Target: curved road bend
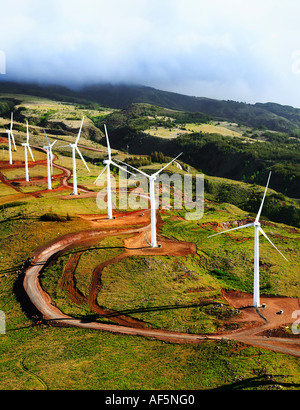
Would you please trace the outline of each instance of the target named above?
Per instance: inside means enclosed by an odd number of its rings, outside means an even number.
[[[169,341],[175,343],[193,344],[201,342],[205,340],[215,340],[228,339],[242,342],[248,344],[300,357],[300,341],[292,339],[270,338],[255,335],[255,330],[260,331],[262,326],[252,330],[251,334],[247,331],[235,332],[231,334],[221,336],[215,335],[208,336],[204,335],[189,334],[171,331],[156,329],[140,329],[124,326],[112,325],[95,322],[85,322],[79,319],[74,318],[64,314],[55,306],[54,306],[50,297],[41,287],[39,281],[39,275],[47,261],[57,253],[72,247],[76,244],[88,243],[98,240],[104,235],[114,235],[121,232],[117,230],[109,233],[101,231],[85,231],[66,235],[54,241],[33,253],[35,265],[28,268],[25,273],[24,283],[24,287],[30,299],[46,320],[50,320],[58,325],[69,326],[92,329],[127,335],[133,335]],[[149,229],[149,224],[148,226],[122,232],[123,234],[135,233]]]
[[[59,252],[64,251],[78,243],[82,244],[83,242],[87,243],[94,240],[98,240],[104,235],[114,235],[120,232],[116,230],[109,233],[100,231],[85,231],[66,235],[52,242],[45,247],[35,251],[32,256],[35,264],[26,269],[24,280],[24,288],[31,301],[42,314],[46,320],[50,320],[58,325],[71,326],[94,329],[116,333],[131,335],[145,336],[151,338],[172,341],[178,343],[196,343],[210,338],[215,339],[222,339],[222,337],[209,337],[201,335],[194,335],[156,329],[139,329],[123,326],[103,324],[96,322],[85,322],[79,319],[74,318],[64,314],[57,307],[53,305],[51,298],[42,288],[39,282],[39,275],[49,259]],[[149,228],[149,226],[121,232],[124,234],[136,233]]]

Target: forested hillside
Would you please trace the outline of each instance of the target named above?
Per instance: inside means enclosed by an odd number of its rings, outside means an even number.
[[[102,84],[83,87],[82,89],[72,90],[66,87],[60,86],[50,86],[33,84],[4,82],[0,82],[0,93],[29,94],[63,101],[76,102],[95,102],[108,107],[119,109],[124,108],[133,103],[146,103],[176,110],[194,112],[201,112],[217,119],[233,121],[253,127],[259,127],[263,126],[273,130],[285,132],[296,130],[300,131],[300,109],[273,103],[268,103],[264,104],[258,103],[253,105],[242,102],[219,100],[207,98],[200,96],[194,97],[155,89],[150,87],[135,85],[122,85]]]

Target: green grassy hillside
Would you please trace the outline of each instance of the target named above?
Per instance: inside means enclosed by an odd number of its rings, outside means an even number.
[[[196,346],[171,344],[138,337],[122,336],[98,331],[53,327],[41,320],[24,295],[22,283],[24,263],[34,250],[65,234],[95,228],[77,215],[104,213],[98,209],[95,197],[62,200],[70,191],[41,192],[38,197],[27,194],[47,186],[9,186],[0,182],[0,250],[0,310],[6,314],[6,334],[0,334],[0,389],[22,390],[55,389],[101,389],[172,389],[231,389],[258,390],[276,389],[297,390],[300,386],[299,358],[245,345],[227,340],[207,341]],[[205,211],[202,219],[195,221],[185,221],[185,210],[165,210],[161,214],[163,223],[160,234],[167,237],[195,243],[198,251],[193,255],[177,257],[167,256],[140,256],[128,257],[107,266],[102,273],[102,288],[97,297],[98,304],[146,322],[154,327],[197,333],[210,334],[228,326],[228,318],[232,319],[231,327],[238,327],[239,312],[229,307],[222,298],[222,289],[252,292],[253,268],[253,231],[249,229],[209,238],[211,234],[242,220],[251,219],[256,212],[264,190],[263,186],[206,175],[205,180]],[[51,140],[59,138],[70,143],[76,137],[82,115],[87,116],[81,143],[101,151],[81,149],[92,171],[88,174],[81,161],[77,161],[79,183],[91,190],[99,191],[93,182],[103,168],[102,159],[107,155],[101,127],[104,121],[119,121],[123,128],[123,111],[46,100],[42,98],[15,95],[10,97],[0,119],[1,133],[5,136],[5,128],[9,122],[9,112],[14,107],[19,116],[15,122],[15,137],[18,144],[25,139],[24,118],[30,119],[30,136],[32,144],[42,146],[44,142],[42,127],[46,127]],[[262,219],[264,231],[289,260],[287,264],[266,240],[261,239],[261,294],[299,298],[299,204],[270,188],[267,196]],[[89,249],[75,249],[56,258],[43,272],[42,285],[57,306],[64,312],[84,320],[111,321],[98,316],[85,302],[80,305],[71,301],[62,281],[64,267],[73,255],[79,255],[75,276],[76,286],[83,297],[88,295],[93,270],[99,263],[117,256],[123,251],[123,238],[117,235],[105,239]],[[201,114],[180,113],[149,106],[137,106],[143,112],[130,119],[129,129],[151,127],[160,122],[164,128],[177,122],[179,128],[188,123],[205,123],[212,121]],[[147,169],[157,169],[173,153],[167,150],[164,155],[154,155],[148,158]],[[55,163],[71,169],[71,155],[65,148],[54,151],[58,158]],[[194,173],[202,167],[185,158],[182,162],[183,169]],[[0,170],[10,180],[22,175],[21,169]],[[31,170],[33,176],[46,177],[46,167],[41,164]],[[112,129],[112,147],[119,148],[116,137],[119,128],[116,124]],[[0,161],[8,161],[6,144],[3,140]],[[114,155],[123,160],[128,158],[126,152],[114,150]],[[151,150],[142,154],[163,150],[153,144]],[[44,153],[34,150],[41,160],[45,159]],[[22,151],[19,144],[17,153],[22,161]],[[171,144],[167,139],[155,138],[160,141]],[[139,159],[131,159],[137,167]],[[140,133],[135,130],[134,139]],[[262,174],[262,185],[266,182]]]
[[[27,314],[26,306],[21,300],[21,278],[17,273],[22,263],[35,248],[63,234],[89,228],[87,223],[74,217],[75,213],[98,212],[93,199],[78,199],[74,209],[74,201],[61,201],[57,195],[46,195],[37,200],[33,199],[1,210],[1,273],[0,284],[1,302],[0,309],[6,312],[7,328],[6,335],[1,335],[1,380],[0,385],[2,389],[42,389],[45,385],[50,389],[209,389],[215,388],[274,389],[279,385],[287,389],[296,389],[300,382],[296,358],[230,342],[205,343],[198,346],[180,346],[139,338],[120,336],[87,330],[54,328],[34,321]],[[237,312],[220,304],[220,288],[251,291],[253,258],[252,249],[253,234],[250,230],[231,235],[208,239],[213,224],[243,218],[248,215],[237,208],[225,204],[221,205],[212,202],[207,204],[203,220],[192,222],[185,221],[174,210],[163,214],[164,224],[162,233],[168,237],[197,242],[197,254],[189,257],[131,257],[106,268],[103,277],[103,288],[98,297],[99,304],[122,311],[130,316],[146,321],[154,326],[190,332],[210,333],[220,328],[228,317],[235,317]],[[272,249],[268,243],[262,243],[262,293],[299,297],[298,281],[299,253],[298,238],[299,232],[287,226],[272,224],[266,226],[265,230],[277,246],[286,254],[291,262],[287,265]],[[43,285],[58,306],[67,313],[90,320],[101,320],[85,306],[80,306],[70,303],[68,296],[60,287],[63,259],[67,261],[70,255],[58,259],[43,275]],[[76,272],[77,285],[83,294],[87,291],[92,268],[102,260],[116,256],[120,242],[116,237],[101,243],[99,249],[91,250],[84,254]],[[62,216],[68,214],[72,220],[60,222],[41,221],[40,216],[51,206]],[[44,384],[24,371],[24,367],[41,379]]]
[[[272,130],[284,132],[299,130],[300,126],[300,112],[298,108],[272,103],[260,104],[262,103],[250,104],[227,100],[215,100],[201,96],[193,97],[155,89],[150,87],[121,85],[101,84],[83,88],[76,91],[60,86],[43,86],[35,84],[22,84],[6,82],[1,82],[1,93],[26,94],[49,98],[60,101],[87,103],[93,104],[97,103],[101,105],[118,109],[122,109],[133,103],[145,103],[175,110],[193,112],[201,112],[216,119],[237,122],[255,128],[263,126]]]

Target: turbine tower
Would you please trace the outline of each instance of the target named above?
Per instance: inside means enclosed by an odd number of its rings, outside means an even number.
[[[111,159],[111,149],[108,136],[106,125],[104,124],[105,133],[106,137],[108,152],[108,159],[104,160],[103,162],[105,166],[105,167],[94,182],[96,185],[96,183],[100,178],[105,171],[106,169],[107,173],[107,201],[108,215],[108,219],[113,219],[112,210],[112,200],[111,189],[110,170],[110,166],[113,165],[126,172],[134,176],[136,175],[132,173],[126,169],[122,167],[116,163]]]
[[[183,153],[180,153],[179,155],[162,168],[154,174],[150,175],[130,165],[129,166],[145,176],[149,179],[150,194],[151,214],[151,247],[156,249],[157,245],[156,224],[156,211],[155,190],[155,182],[159,174],[172,163]]]
[[[58,140],[55,140],[51,145],[44,128],[44,132],[47,142],[48,146],[44,146],[44,150],[45,148],[47,152],[47,176],[48,186],[48,190],[52,190],[51,177],[52,172],[53,174],[53,159],[52,148],[56,142]]]
[[[84,122],[84,118],[83,116],[82,121],[78,135],[74,144],[69,144],[64,146],[60,146],[60,148],[65,147],[71,147],[72,149],[73,170],[73,195],[78,195],[77,180],[76,160],[76,150],[79,155],[87,169],[90,173],[90,170],[81,153],[77,145],[81,134],[82,128]]]
[[[8,137],[9,153],[9,164],[13,164],[12,159],[12,154],[11,141],[13,142],[15,151],[16,151],[15,139],[14,138],[12,130],[13,126],[13,111],[11,114],[11,120],[10,129],[5,131],[8,133]]]
[[[28,161],[27,148],[29,151],[33,161],[35,162],[35,160],[33,156],[32,151],[29,145],[29,134],[28,121],[26,121],[27,123],[27,138],[26,143],[22,143],[22,146],[24,146],[25,164],[25,178],[28,183],[29,181],[28,163]]]
[[[253,223],[248,224],[234,228],[209,236],[211,237],[235,230],[250,227],[254,227],[254,283],[253,306],[256,307],[260,307],[260,298],[259,281],[260,283],[259,276],[259,234],[261,233],[273,246],[287,262],[287,259],[272,242],[268,237],[263,230],[259,221],[260,217],[263,207],[268,187],[271,175],[271,172],[270,172],[264,194],[260,207],[255,220]]]

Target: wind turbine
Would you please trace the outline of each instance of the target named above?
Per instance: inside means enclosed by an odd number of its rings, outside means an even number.
[[[155,190],[155,182],[159,174],[173,162],[183,153],[180,153],[179,155],[162,168],[154,174],[150,175],[130,165],[129,166],[145,176],[149,179],[150,193],[151,215],[151,245],[152,249],[157,247],[156,226],[156,211]]]
[[[50,190],[52,189],[51,180],[51,175],[53,172],[53,159],[52,148],[57,141],[56,139],[51,145],[44,128],[44,132],[48,145],[43,147],[46,149],[47,153],[47,174],[48,186],[48,190]]]
[[[12,159],[11,141],[13,142],[15,151],[16,151],[15,139],[14,138],[12,130],[13,126],[13,111],[11,114],[11,120],[10,129],[5,131],[8,133],[9,155],[9,164],[13,164]]]
[[[64,146],[60,146],[60,148],[63,147],[70,147],[72,148],[73,168],[73,193],[74,195],[78,195],[77,181],[76,159],[76,150],[85,165],[88,171],[90,172],[90,170],[81,153],[77,146],[81,133],[84,120],[84,116],[82,119],[82,121],[78,135],[74,144],[69,144]]]
[[[26,143],[22,143],[22,146],[24,146],[25,162],[25,173],[27,183],[29,180],[28,163],[27,148],[29,151],[33,161],[35,162],[35,160],[33,156],[32,151],[29,145],[29,135],[28,120],[27,122],[27,138]]]
[[[108,152],[108,159],[104,160],[103,162],[105,166],[105,167],[94,182],[96,185],[96,183],[100,178],[105,171],[106,169],[107,173],[107,199],[108,215],[108,219],[113,219],[112,212],[112,199],[111,190],[110,169],[110,165],[113,165],[126,172],[134,176],[136,175],[132,173],[118,164],[114,162],[111,158],[111,151],[107,130],[105,123],[104,125],[105,133],[106,137]]]
[[[270,172],[264,194],[260,207],[255,220],[253,223],[248,224],[234,228],[209,236],[211,237],[235,230],[250,227],[254,227],[254,288],[253,303],[254,307],[260,307],[260,303],[259,280],[259,234],[261,233],[273,246],[287,262],[288,260],[271,241],[262,229],[259,221],[267,191],[271,175],[271,172]]]

